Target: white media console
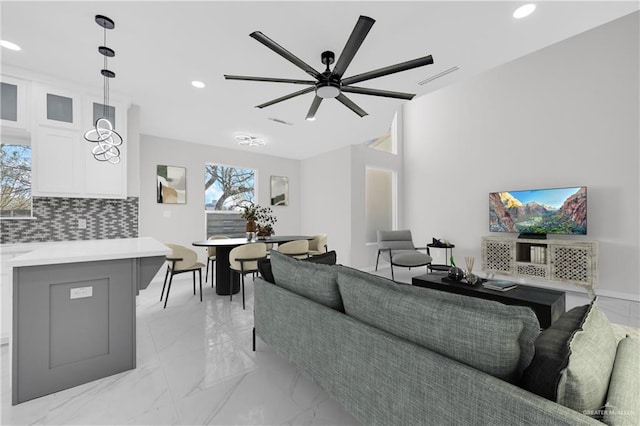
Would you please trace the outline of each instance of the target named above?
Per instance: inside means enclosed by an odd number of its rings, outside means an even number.
[[[597,267],[598,247],[597,242],[589,241],[553,239],[527,239],[498,236],[482,237],[482,269],[487,273],[537,278],[552,281],[577,285],[584,287],[591,288],[597,283],[598,275]]]

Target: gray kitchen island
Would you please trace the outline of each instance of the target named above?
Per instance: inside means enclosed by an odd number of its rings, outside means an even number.
[[[147,287],[170,251],[165,245],[152,238],[130,238],[109,240],[71,241],[48,244],[44,247],[16,257],[10,261],[13,271],[12,380],[12,405],[131,369],[136,368],[136,296],[140,290]]]

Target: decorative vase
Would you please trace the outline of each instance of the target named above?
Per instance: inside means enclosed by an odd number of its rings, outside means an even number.
[[[256,222],[253,220],[248,220],[246,224],[246,232],[256,232],[257,226]]]
[[[459,281],[463,279],[465,274],[464,275],[464,271],[460,268],[454,266],[449,269],[448,274],[448,278],[455,281]]]

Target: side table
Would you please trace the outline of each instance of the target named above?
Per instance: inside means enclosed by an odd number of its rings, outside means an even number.
[[[434,248],[443,249],[445,250],[445,264],[429,264],[428,268],[430,272],[434,271],[448,271],[453,265],[449,264],[448,260],[452,255],[452,251],[455,246],[454,244],[450,244],[446,245],[441,244],[437,245],[432,243],[427,245],[427,251],[430,256],[430,249]]]

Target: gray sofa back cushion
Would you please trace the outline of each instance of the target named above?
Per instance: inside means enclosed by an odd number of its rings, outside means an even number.
[[[378,285],[356,274],[341,271],[338,275],[338,283],[346,314],[375,327],[413,342],[424,347],[512,383],[518,383],[523,371],[532,359],[534,351],[533,343],[539,332],[539,324],[533,312],[529,308],[504,305],[496,302],[481,300],[462,300],[471,298],[455,295],[441,297],[443,292],[423,292],[409,286],[399,286],[392,288],[376,280]]]
[[[320,264],[298,260],[272,250],[271,255],[271,267],[276,285],[329,307],[343,312],[343,305],[342,300],[337,283],[337,270],[330,265]]]

